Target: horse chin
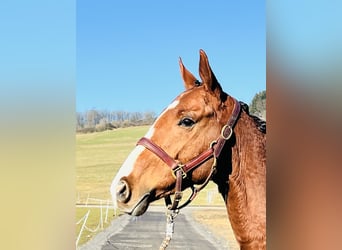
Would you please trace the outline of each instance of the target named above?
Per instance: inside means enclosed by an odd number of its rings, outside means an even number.
[[[142,196],[142,197],[136,204],[131,211],[131,212],[127,213],[133,216],[139,216],[145,213],[149,205],[150,201],[149,202],[150,194],[151,193],[146,193],[146,194]]]

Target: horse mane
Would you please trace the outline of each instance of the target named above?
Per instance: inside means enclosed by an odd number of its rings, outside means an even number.
[[[241,101],[240,100],[240,104],[243,111],[253,119],[255,124],[256,124],[259,131],[265,134],[266,134],[266,121],[262,119],[257,116],[253,115],[249,113],[249,106],[245,103]]]

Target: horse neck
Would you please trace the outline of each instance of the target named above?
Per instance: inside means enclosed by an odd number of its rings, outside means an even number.
[[[234,141],[231,150],[231,172],[228,178],[229,187],[227,191],[225,199],[228,213],[231,224],[237,239],[241,243],[255,241],[260,241],[262,245],[265,243],[266,213],[266,150],[265,152],[266,135],[259,131],[252,117],[242,111],[239,119],[234,129]]]
[[[228,179],[233,182],[238,182],[238,184],[243,184],[247,189],[245,191],[247,195],[253,194],[254,195],[258,195],[260,194],[253,191],[259,189],[259,187],[263,189],[265,185],[258,185],[264,183],[265,183],[266,173],[266,136],[261,132],[258,129],[252,118],[243,111],[234,130],[235,136],[235,141],[232,150],[232,171]],[[251,187],[251,189],[247,188]]]

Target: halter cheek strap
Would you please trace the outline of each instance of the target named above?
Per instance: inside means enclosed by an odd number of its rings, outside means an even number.
[[[199,155],[184,164],[178,162],[173,158],[167,154],[164,150],[149,139],[145,137],[141,138],[136,144],[143,146],[152,152],[156,155],[169,166],[176,181],[174,200],[172,204],[170,196],[165,197],[165,201],[169,209],[172,210],[180,209],[186,206],[194,199],[198,192],[206,186],[216,170],[216,163],[219,156],[227,140],[229,140],[232,135],[234,127],[239,116],[241,108],[240,104],[237,100],[233,98],[234,102],[234,108],[232,114],[229,119],[226,125],[222,128],[221,133],[217,140],[211,142],[210,147]],[[187,173],[194,169],[198,167],[212,157],[214,157],[214,161],[209,175],[205,181],[202,185],[196,188],[192,185],[191,187],[192,191],[191,195],[185,203],[178,207],[180,201],[182,198],[182,180],[187,178]]]

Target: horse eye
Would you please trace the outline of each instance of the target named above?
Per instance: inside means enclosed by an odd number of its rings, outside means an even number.
[[[178,124],[179,126],[190,127],[194,125],[195,124],[195,120],[194,122],[191,118],[189,118],[185,117],[187,118],[182,118],[179,122]]]

